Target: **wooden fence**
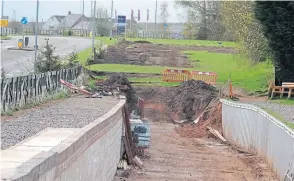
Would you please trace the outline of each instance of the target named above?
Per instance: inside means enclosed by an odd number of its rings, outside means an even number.
[[[82,78],[84,72],[82,66],[78,66],[73,68],[67,69],[62,69],[58,71],[54,71],[50,72],[33,75],[1,79],[1,111],[13,110],[13,109],[34,103],[38,103],[43,101],[59,93],[64,89],[59,80],[62,79],[72,83],[78,83]]]

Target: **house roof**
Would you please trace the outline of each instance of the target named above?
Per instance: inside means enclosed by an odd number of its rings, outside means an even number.
[[[64,16],[59,15],[55,15],[50,18],[54,17],[60,22],[66,17]]]
[[[81,18],[85,16],[81,14],[70,14],[66,16],[62,19],[62,20],[58,27],[61,28],[72,28],[80,19]]]

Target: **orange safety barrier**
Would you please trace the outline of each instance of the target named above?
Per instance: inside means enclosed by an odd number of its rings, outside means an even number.
[[[162,80],[166,82],[181,82],[186,81],[191,79],[191,73],[187,70],[168,69],[164,69],[166,70],[163,70],[162,75]]]
[[[215,85],[216,83],[216,79],[217,81],[218,75],[216,73],[212,72],[206,72],[196,71],[192,71],[191,73],[192,79],[197,80],[201,80],[207,83],[208,84]]]

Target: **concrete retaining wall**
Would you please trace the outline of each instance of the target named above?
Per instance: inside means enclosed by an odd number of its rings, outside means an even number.
[[[122,129],[123,129],[122,107],[125,103],[125,99],[119,101],[119,103],[107,113],[101,117],[84,127],[80,129],[75,133],[71,135],[60,144],[49,151],[44,151],[23,164],[15,170],[7,169],[7,173],[10,172],[6,177],[6,181],[10,180],[17,181],[111,181],[115,174],[118,162],[120,158]],[[2,171],[2,180],[4,180],[3,174],[6,175]]]
[[[280,179],[281,180],[294,180],[294,132],[291,130],[280,121],[276,119],[261,109],[251,105],[222,100],[222,121],[224,134],[227,139],[231,142],[263,157],[272,168]]]

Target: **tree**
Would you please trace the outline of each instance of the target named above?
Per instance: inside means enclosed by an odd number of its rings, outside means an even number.
[[[62,63],[61,65],[60,59],[58,55],[55,55],[54,50],[55,52],[55,47],[53,47],[53,45],[48,44],[44,46],[43,50],[40,51],[40,53],[37,58],[36,67],[36,72],[41,73],[51,71],[56,71],[61,69],[62,67]]]
[[[162,24],[163,22],[163,26],[164,34],[166,35],[168,31],[168,27],[167,24],[169,16],[168,9],[168,3],[165,1],[161,3],[160,6],[160,12],[161,10],[160,17]]]
[[[294,59],[293,61],[294,53],[294,25],[293,21],[294,13],[294,2],[289,1],[256,1],[255,4],[255,16],[259,21],[261,23],[263,32],[265,36],[268,40],[268,44],[272,52],[275,66],[275,81],[276,85],[280,85],[283,82],[294,82]]]
[[[191,39],[195,39],[196,37],[197,27],[196,29],[197,25],[197,19],[195,13],[195,12],[190,9],[187,12],[187,16],[186,21],[184,25],[184,28],[183,33],[186,38]]]
[[[97,10],[96,17],[96,25],[98,33],[101,36],[107,36],[109,33],[109,19],[107,13],[107,11],[106,10],[102,8],[98,8]]]
[[[220,7],[222,21],[225,26],[226,30],[226,35],[230,36],[229,39],[234,39],[241,44],[241,53],[249,58],[255,62],[263,61],[270,57],[266,39],[263,35],[260,23],[256,19],[254,15],[254,2],[250,1],[222,1],[221,4],[221,9]]]
[[[221,39],[224,31],[223,27],[220,20],[220,11],[219,13],[220,6],[220,2],[218,1],[203,1],[193,0],[189,1],[185,0],[181,0],[176,2],[176,4],[186,9],[194,12],[195,19],[197,20],[197,24],[194,25],[198,25],[201,27],[196,27],[194,28],[199,29],[197,37],[199,39],[213,39],[217,40]]]

